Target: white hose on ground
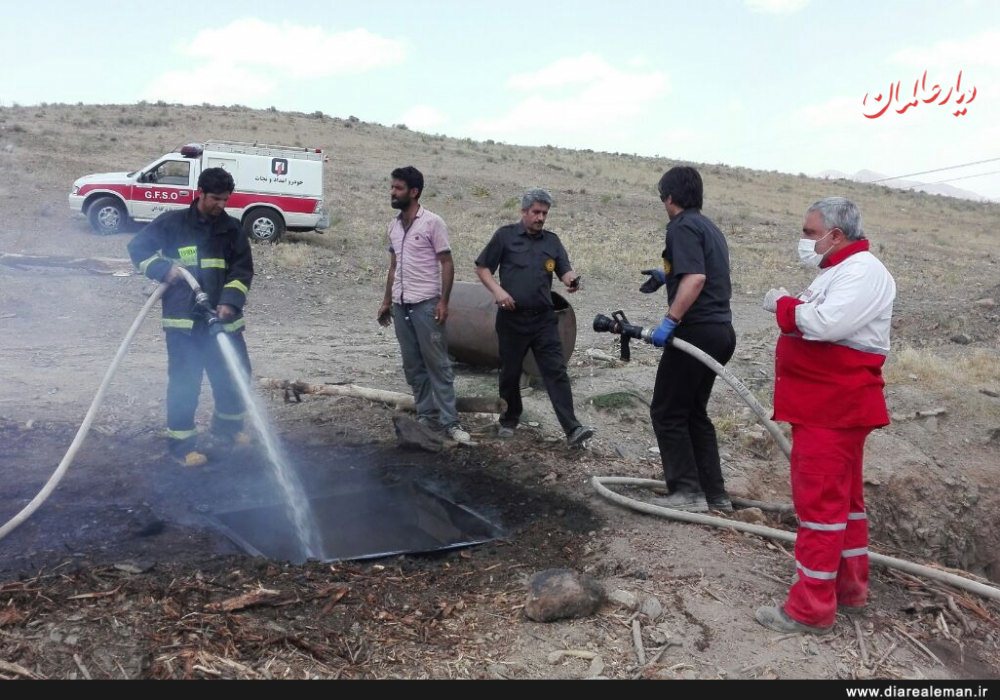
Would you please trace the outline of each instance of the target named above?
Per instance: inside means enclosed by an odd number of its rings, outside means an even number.
[[[796,534],[774,528],[703,514],[686,512],[658,506],[624,496],[608,489],[606,485],[621,485],[647,487],[663,487],[663,482],[659,480],[625,477],[604,477],[594,476],[591,480],[592,487],[609,500],[637,511],[690,523],[727,528],[793,544]],[[1000,589],[941,570],[892,557],[870,552],[869,559],[872,563],[892,568],[947,584],[1000,602]]]
[[[74,439],[59,465],[41,490],[23,509],[0,528],[0,539],[2,539],[27,519],[42,505],[59,483],[68,469],[88,433],[97,411],[103,399],[110,382],[143,320],[155,302],[161,298],[168,285],[161,282],[150,296],[133,322],[117,351]]]

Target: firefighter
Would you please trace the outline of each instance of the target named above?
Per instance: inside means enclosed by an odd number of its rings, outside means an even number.
[[[793,297],[782,288],[769,290],[762,305],[775,315],[780,332],[775,354],[774,419],[792,424],[791,482],[793,502],[799,522],[795,546],[796,576],[783,606],[758,608],[755,619],[767,628],[782,632],[825,633],[832,628],[838,608],[845,612],[861,610],[868,600],[868,525],[863,492],[863,450],[868,433],[889,423],[881,369],[888,353],[895,284],[884,264],[870,252],[856,204],[842,197],[830,197],[814,203],[807,211],[797,249],[803,264],[823,270],[805,291]]]
[[[222,168],[207,168],[199,176],[197,197],[187,209],[163,214],[138,233],[128,245],[130,257],[139,270],[151,279],[169,284],[162,300],[162,325],[165,331],[168,360],[167,415],[168,451],[173,460],[185,466],[203,466],[208,460],[207,454],[218,455],[237,444],[248,442],[248,436],[243,432],[245,405],[214,333],[209,332],[209,322],[217,322],[230,341],[246,380],[250,375],[250,364],[243,332],[245,323],[242,312],[253,275],[253,263],[250,243],[239,222],[225,212],[225,206],[235,187],[233,177]],[[211,439],[199,449],[195,418],[203,374],[207,373],[211,385],[214,402]],[[196,303],[194,292],[179,270],[180,265],[192,274],[208,297],[208,313]]]

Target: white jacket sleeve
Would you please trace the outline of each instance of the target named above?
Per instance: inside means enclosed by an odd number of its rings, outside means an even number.
[[[885,317],[886,309],[891,307],[895,294],[895,284],[888,272],[878,261],[873,259],[869,261],[846,261],[829,271],[829,280],[817,279],[829,283],[821,285],[814,298],[796,307],[796,325],[803,335],[803,339],[829,342],[852,341],[864,339],[863,344],[868,345],[872,340],[872,325],[883,325],[878,321]],[[883,332],[874,332],[877,337]]]

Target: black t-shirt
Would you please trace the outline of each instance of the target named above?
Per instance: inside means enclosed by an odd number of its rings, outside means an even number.
[[[572,268],[565,249],[556,234],[544,229],[539,235],[531,235],[521,222],[499,228],[475,261],[476,266],[488,268],[494,274],[499,267],[499,283],[513,297],[517,310],[535,310],[553,307],[551,292],[553,271],[560,278]]]
[[[699,211],[690,209],[683,211],[666,226],[666,246],[663,252],[665,265],[668,302],[673,304],[683,274],[704,274],[706,278],[705,285],[696,300],[685,314],[683,324],[704,323],[723,323],[733,321],[730,305],[731,293],[730,262],[727,243],[721,231]]]

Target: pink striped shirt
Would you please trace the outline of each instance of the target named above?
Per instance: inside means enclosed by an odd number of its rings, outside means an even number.
[[[441,217],[420,206],[408,231],[403,228],[401,213],[393,219],[388,230],[389,250],[396,255],[396,266],[391,297],[395,303],[417,303],[439,296],[441,292],[441,270],[437,255],[450,250],[447,226]]]

